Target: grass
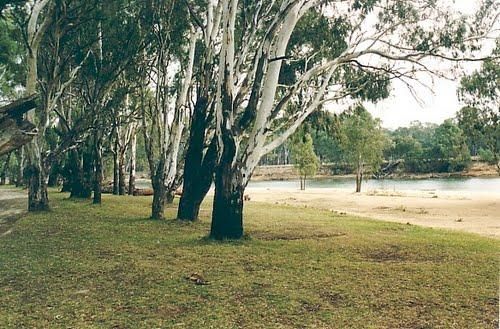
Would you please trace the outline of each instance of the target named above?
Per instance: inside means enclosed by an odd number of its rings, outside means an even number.
[[[27,215],[17,222],[12,233],[0,239],[0,328],[498,328],[498,299],[499,241],[472,235],[355,218],[330,212],[248,202],[245,211],[248,238],[238,242],[215,242],[205,239],[209,229],[210,204],[203,205],[201,222],[182,225],[173,220],[148,221],[150,198],[105,196],[103,206],[67,200],[67,194],[52,193],[52,212]],[[184,278],[195,271],[211,283],[200,287]],[[166,217],[175,218],[175,208],[169,208]]]

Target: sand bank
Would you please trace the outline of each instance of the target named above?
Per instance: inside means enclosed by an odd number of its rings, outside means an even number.
[[[251,197],[251,201],[285,204],[294,206],[305,207],[304,206],[356,215],[373,219],[418,225],[422,226],[457,230],[474,233],[489,237],[500,239],[500,191],[470,192],[413,191],[403,191],[373,190],[355,194],[352,190],[328,188],[313,188],[303,191],[296,189],[274,188],[254,188],[248,187],[246,193]]]

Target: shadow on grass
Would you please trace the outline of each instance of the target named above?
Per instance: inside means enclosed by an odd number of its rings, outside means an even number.
[[[0,199],[0,237],[5,235],[12,231],[12,229],[15,224],[26,212],[26,198],[22,197],[13,197],[15,198],[4,199]]]

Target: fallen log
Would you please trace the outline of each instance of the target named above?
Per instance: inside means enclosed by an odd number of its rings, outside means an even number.
[[[36,126],[23,118],[24,114],[37,106],[37,95],[33,95],[18,100],[2,107],[0,107],[0,156],[19,148],[28,143],[37,135],[38,131]]]
[[[134,196],[152,196],[154,193],[153,189],[149,188],[141,189],[136,188],[133,193]]]

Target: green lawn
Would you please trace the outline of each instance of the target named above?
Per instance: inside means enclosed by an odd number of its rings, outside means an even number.
[[[148,220],[151,198],[105,196],[103,206],[93,206],[89,203],[66,200],[68,194],[52,193],[52,212],[25,216],[17,222],[12,233],[0,238],[0,328],[498,328],[498,293],[500,242],[478,236],[354,218],[329,212],[248,202],[245,209],[246,227],[249,238],[239,242],[213,242],[204,238],[209,230],[210,204],[203,207],[201,223],[181,224],[173,220],[158,222]],[[211,284],[199,287],[184,278],[194,272],[201,273]],[[167,211],[167,218],[175,218],[173,207]]]

